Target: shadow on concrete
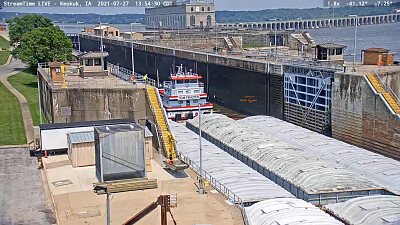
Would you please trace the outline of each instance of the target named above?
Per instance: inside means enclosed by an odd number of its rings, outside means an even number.
[[[165,171],[175,178],[180,179],[189,177],[186,173],[186,172],[182,170],[176,171],[170,170],[172,169],[164,168]]]

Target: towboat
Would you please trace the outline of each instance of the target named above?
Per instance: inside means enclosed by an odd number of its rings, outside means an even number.
[[[169,81],[163,81],[163,88],[159,90],[160,94],[162,98],[162,102],[167,114],[169,119],[180,120],[191,119],[198,116],[199,110],[203,113],[206,112],[211,112],[213,109],[213,104],[207,102],[207,93],[204,92],[204,83],[200,82],[202,76],[195,73],[191,70],[188,71],[184,70],[182,65],[177,66],[177,71],[170,73]]]

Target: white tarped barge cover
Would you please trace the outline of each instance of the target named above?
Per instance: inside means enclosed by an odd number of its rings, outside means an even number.
[[[315,204],[324,204],[340,202],[356,197],[385,193],[384,190],[378,185],[356,174],[341,166],[335,165],[316,155],[275,138],[271,135],[265,134],[249,128],[240,123],[220,114],[207,114],[202,116],[202,123],[203,137],[260,173],[263,174],[271,180],[283,187],[297,197]],[[187,121],[187,127],[197,132],[198,118]]]
[[[293,146],[301,148],[310,153],[312,153],[335,165],[341,166],[353,172],[370,180],[391,192],[400,196],[400,162],[373,152],[354,146],[307,129],[269,116],[255,116],[243,119],[238,122],[261,132],[272,136],[277,139],[285,142]]]
[[[372,196],[356,198],[343,203],[332,204],[325,207],[329,212],[340,218],[350,224],[355,225],[396,225],[400,224],[400,196],[383,196]]]
[[[203,173],[206,172],[206,177],[214,187],[227,197],[231,202],[240,203],[241,200],[245,204],[268,199],[281,198],[294,198],[294,196],[268,179],[231,156],[216,146],[212,144],[203,138],[202,143]],[[180,124],[171,121],[170,126],[176,141],[178,151],[182,156],[185,162],[189,164],[196,172],[199,164],[199,139],[197,134]],[[236,199],[237,196],[240,200]]]
[[[309,225],[342,225],[342,223],[336,220],[328,214],[324,212],[310,203],[304,201],[299,199],[285,198],[278,199],[266,200],[245,208],[246,217],[249,223],[248,225],[296,225],[300,224]]]

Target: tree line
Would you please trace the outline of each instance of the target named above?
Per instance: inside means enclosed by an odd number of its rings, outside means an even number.
[[[6,21],[8,23],[10,40],[13,44],[14,48],[11,53],[16,58],[28,64],[30,70],[35,70],[38,63],[58,61],[69,61],[72,57],[72,42],[59,27],[54,25],[51,19],[38,15],[32,15],[28,14],[21,17],[15,17]]]
[[[348,15],[355,14],[363,16],[393,13],[395,10],[400,8],[400,3],[395,3],[390,6],[371,6],[328,8],[291,9],[287,8],[279,9],[268,9],[256,11],[216,11],[216,18],[217,22],[222,23],[249,22],[256,22],[267,21],[273,18],[278,18],[281,20],[296,20],[297,18],[308,19],[314,19],[338,17],[343,17]],[[74,14],[72,17],[71,14],[57,14],[43,13],[41,15],[59,23],[71,23],[84,22],[87,24],[98,24],[100,20],[112,24],[129,24],[133,22],[144,23],[145,21],[145,14],[126,14],[106,15],[92,14]],[[15,13],[9,12],[1,12],[0,17],[5,18],[11,18],[15,17]],[[26,15],[23,13],[19,13],[19,15]]]

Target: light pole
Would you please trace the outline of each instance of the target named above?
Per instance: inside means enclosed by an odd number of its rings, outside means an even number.
[[[64,31],[65,28],[65,24],[64,26],[65,21],[62,21],[62,29],[65,33],[65,29]]]
[[[354,17],[355,19],[355,29],[354,40],[354,44],[353,61],[353,71],[354,73],[356,69],[355,69],[356,53],[357,43],[357,39],[358,23],[358,15],[349,15],[349,17]]]
[[[198,114],[199,120],[199,149],[200,157],[199,180],[199,186],[198,193],[201,194],[205,194],[204,187],[203,179],[202,174],[202,146],[201,141],[202,137],[201,128],[201,106],[199,103],[199,110]]]
[[[180,26],[179,22],[181,21],[175,21],[176,25],[177,23],[178,33],[178,42],[180,46]]]
[[[96,193],[99,192],[103,191],[105,192],[107,196],[106,201],[106,205],[107,221],[107,225],[108,225],[112,224],[110,222],[110,193],[107,186],[96,186],[95,185],[94,190]]]
[[[104,47],[103,42],[103,30],[102,26],[103,24],[105,25],[109,23],[103,23],[99,22],[100,26],[99,26],[101,37],[100,35],[101,39],[101,45],[100,49],[101,55],[101,62],[102,70],[104,70],[104,62],[103,51]]]
[[[82,22],[78,21],[77,24],[79,30],[78,35],[78,45],[79,55],[81,51],[80,40],[80,34],[82,30],[80,28],[78,24],[84,24],[84,22]]]
[[[275,52],[274,60],[276,60],[277,56],[277,20],[280,20],[277,18],[273,18],[275,19],[270,19],[270,21],[274,21],[274,33],[275,39],[274,43],[275,47],[275,51],[274,54]]]
[[[151,23],[153,26],[153,30],[154,44],[156,40],[155,27],[155,21],[152,21]]]
[[[215,21],[215,54],[218,54],[217,37],[218,38],[217,28],[217,24]]]
[[[133,30],[132,25],[136,23],[131,23],[130,25],[130,29],[131,45],[131,57],[132,75],[136,74],[135,73],[134,58],[134,53],[133,38]]]

